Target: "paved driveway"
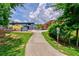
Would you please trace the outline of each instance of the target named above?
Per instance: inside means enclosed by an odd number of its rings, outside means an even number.
[[[39,30],[39,31],[34,30],[33,32],[35,33],[33,35],[26,46],[26,48],[25,55],[28,56],[65,56],[65,55],[61,53],[57,50],[51,47],[49,44],[44,38],[41,33],[42,31]]]

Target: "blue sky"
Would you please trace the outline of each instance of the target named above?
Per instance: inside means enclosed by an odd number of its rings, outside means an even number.
[[[50,20],[56,19],[58,17],[59,13],[58,11],[54,11],[54,8],[49,6],[54,5],[50,3],[51,4],[47,3],[40,3],[42,4],[38,3],[25,3],[27,4],[23,4],[23,6],[17,6],[14,11],[13,8],[11,11],[14,13],[12,14],[10,19],[13,21],[18,22],[29,22],[40,23],[44,23]]]

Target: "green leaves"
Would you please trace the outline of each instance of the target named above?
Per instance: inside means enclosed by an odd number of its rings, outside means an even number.
[[[65,29],[68,30],[69,33],[70,29],[76,30],[76,40],[77,40],[76,42],[76,45],[78,47],[78,44],[79,44],[78,42],[78,29],[79,29],[79,4],[78,3],[75,3],[73,4],[73,3],[66,3],[66,4],[57,4],[56,8],[57,7],[57,9],[59,9],[59,10],[62,9],[64,12],[63,12],[63,15],[59,17],[58,20],[60,20],[63,21],[63,24],[62,24],[63,26],[60,26],[63,27],[63,29]],[[68,30],[69,29],[69,30]]]
[[[11,9],[15,9],[16,6],[20,6],[22,4],[14,3],[1,3],[0,6],[0,22],[1,20],[0,25],[2,25],[6,27],[7,26],[9,22],[9,18],[11,14],[12,14]]]
[[[60,9],[58,10],[62,9],[64,11],[62,16],[61,16],[57,19],[60,20],[64,21],[64,24],[68,26],[68,27],[72,27],[77,28],[79,27],[78,24],[79,26],[79,19],[78,21],[79,17],[79,4],[75,3],[74,4],[72,3],[68,3],[64,4],[58,4],[56,5],[57,9]],[[77,27],[74,27],[75,26]]]

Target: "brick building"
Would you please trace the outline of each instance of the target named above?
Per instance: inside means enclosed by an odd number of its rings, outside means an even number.
[[[55,22],[55,20],[51,20],[42,25],[42,29],[44,30],[48,29],[48,28],[51,24]]]

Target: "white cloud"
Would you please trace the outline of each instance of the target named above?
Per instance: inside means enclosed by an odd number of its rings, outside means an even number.
[[[27,22],[27,20],[23,20],[23,22]],[[21,20],[21,22],[22,22],[22,21]]]
[[[49,9],[44,9],[45,11],[44,12],[45,16],[49,16],[48,17],[52,14],[53,10],[52,8],[47,8]]]
[[[33,12],[30,12],[29,17],[34,19],[35,18],[36,19],[41,12],[43,12],[44,7],[45,9],[45,4],[41,3],[41,5],[40,3],[36,11],[35,12],[31,11]]]
[[[29,15],[29,17],[33,19],[33,18],[38,17],[35,15],[38,15],[33,12],[30,12]]]
[[[22,21],[18,19],[15,19],[12,21],[17,22],[22,22]]]
[[[34,11],[30,12],[29,17],[34,20],[38,20],[39,22],[40,19],[44,21],[47,21],[52,19],[52,20],[57,18],[61,13],[61,12],[53,10],[55,9],[55,7],[51,7],[45,8],[46,6],[45,2],[44,4],[42,3],[41,5],[40,3],[36,11],[32,12]]]
[[[55,11],[55,8],[54,7],[50,7],[44,8],[48,5],[44,3],[40,3],[36,10],[37,11],[32,11],[28,9],[26,10],[27,9],[23,10],[25,9],[20,9],[17,11],[21,12],[17,15],[15,11],[16,10],[12,10],[13,13],[18,16],[26,18],[27,19],[22,20],[24,19],[21,20],[17,19],[13,19],[13,21],[18,22],[33,22],[31,21],[35,22],[39,22],[42,23],[43,20],[43,22],[48,21],[52,19],[52,20],[57,18],[58,16],[62,14],[61,12],[63,11],[59,12],[61,11]],[[30,7],[29,6],[29,8],[30,8]],[[31,11],[31,12],[30,13],[30,11]],[[22,14],[21,15],[21,13],[22,13]]]

